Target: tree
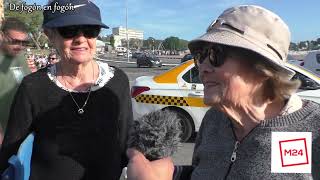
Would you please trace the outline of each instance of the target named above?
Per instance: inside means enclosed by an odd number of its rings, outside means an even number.
[[[130,48],[139,49],[141,48],[143,44],[143,40],[139,39],[135,39],[133,38],[129,40],[129,42]]]
[[[114,36],[112,34],[110,38],[110,43],[113,48],[114,48],[115,40]]]
[[[41,29],[41,26],[43,19],[42,11],[36,10],[35,10],[31,12],[23,11],[18,11],[10,10],[10,4],[19,5],[20,5],[26,2],[19,0],[5,0],[4,3],[5,13],[4,11],[5,17],[14,17],[20,20],[26,24],[32,41],[37,48],[37,49],[41,49],[41,48],[44,44],[41,43],[48,43],[48,41],[43,32]]]
[[[180,39],[177,37],[172,36],[167,38],[166,38],[163,43],[164,47],[167,49],[172,51],[173,50],[185,50],[189,47],[187,47],[188,43],[188,41],[181,39]]]
[[[179,39],[180,43],[179,41],[180,46],[180,50],[187,50],[188,48],[188,44],[189,42],[187,40]]]
[[[289,50],[298,51],[299,50],[298,45],[292,42],[290,44]]]
[[[308,42],[306,41],[302,41],[298,43],[299,50],[300,49],[306,49],[308,44]]]
[[[173,36],[166,38],[163,43],[164,47],[167,49],[172,51],[173,50],[181,49],[180,48],[180,42],[178,37],[174,37]]]
[[[152,37],[147,38],[149,39],[143,41],[143,47],[150,49],[153,49],[151,48],[155,46],[156,39]]]

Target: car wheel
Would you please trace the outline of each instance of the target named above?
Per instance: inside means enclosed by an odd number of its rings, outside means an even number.
[[[175,112],[180,120],[182,133],[180,137],[181,138],[181,142],[186,142],[190,139],[194,132],[193,123],[192,124],[192,119],[187,113],[182,110],[178,109],[173,109],[169,108],[169,110]]]
[[[137,67],[140,68],[140,64],[137,64]]]
[[[193,133],[193,128],[191,127],[193,127],[191,122],[192,120],[187,116],[183,113],[182,112],[178,112],[178,117],[182,120],[180,121],[181,123],[182,134],[181,137],[181,142],[187,142],[189,140]]]

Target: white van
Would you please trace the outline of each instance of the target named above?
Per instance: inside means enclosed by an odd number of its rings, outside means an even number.
[[[310,51],[304,59],[304,66],[307,70],[308,69],[313,72],[319,76],[320,76],[320,50],[316,50],[314,51]]]

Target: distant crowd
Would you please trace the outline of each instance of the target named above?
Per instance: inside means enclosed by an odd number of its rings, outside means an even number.
[[[55,52],[51,52],[51,53],[47,55],[43,54],[34,54],[29,51],[27,51],[26,58],[27,63],[31,71],[34,72],[38,70],[39,69],[44,68],[51,64],[55,64],[55,63],[59,62],[59,57],[57,53]]]

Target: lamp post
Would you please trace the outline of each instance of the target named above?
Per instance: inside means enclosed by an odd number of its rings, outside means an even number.
[[[127,62],[129,62],[129,45],[128,30],[128,0],[126,0],[126,33],[127,47]]]

